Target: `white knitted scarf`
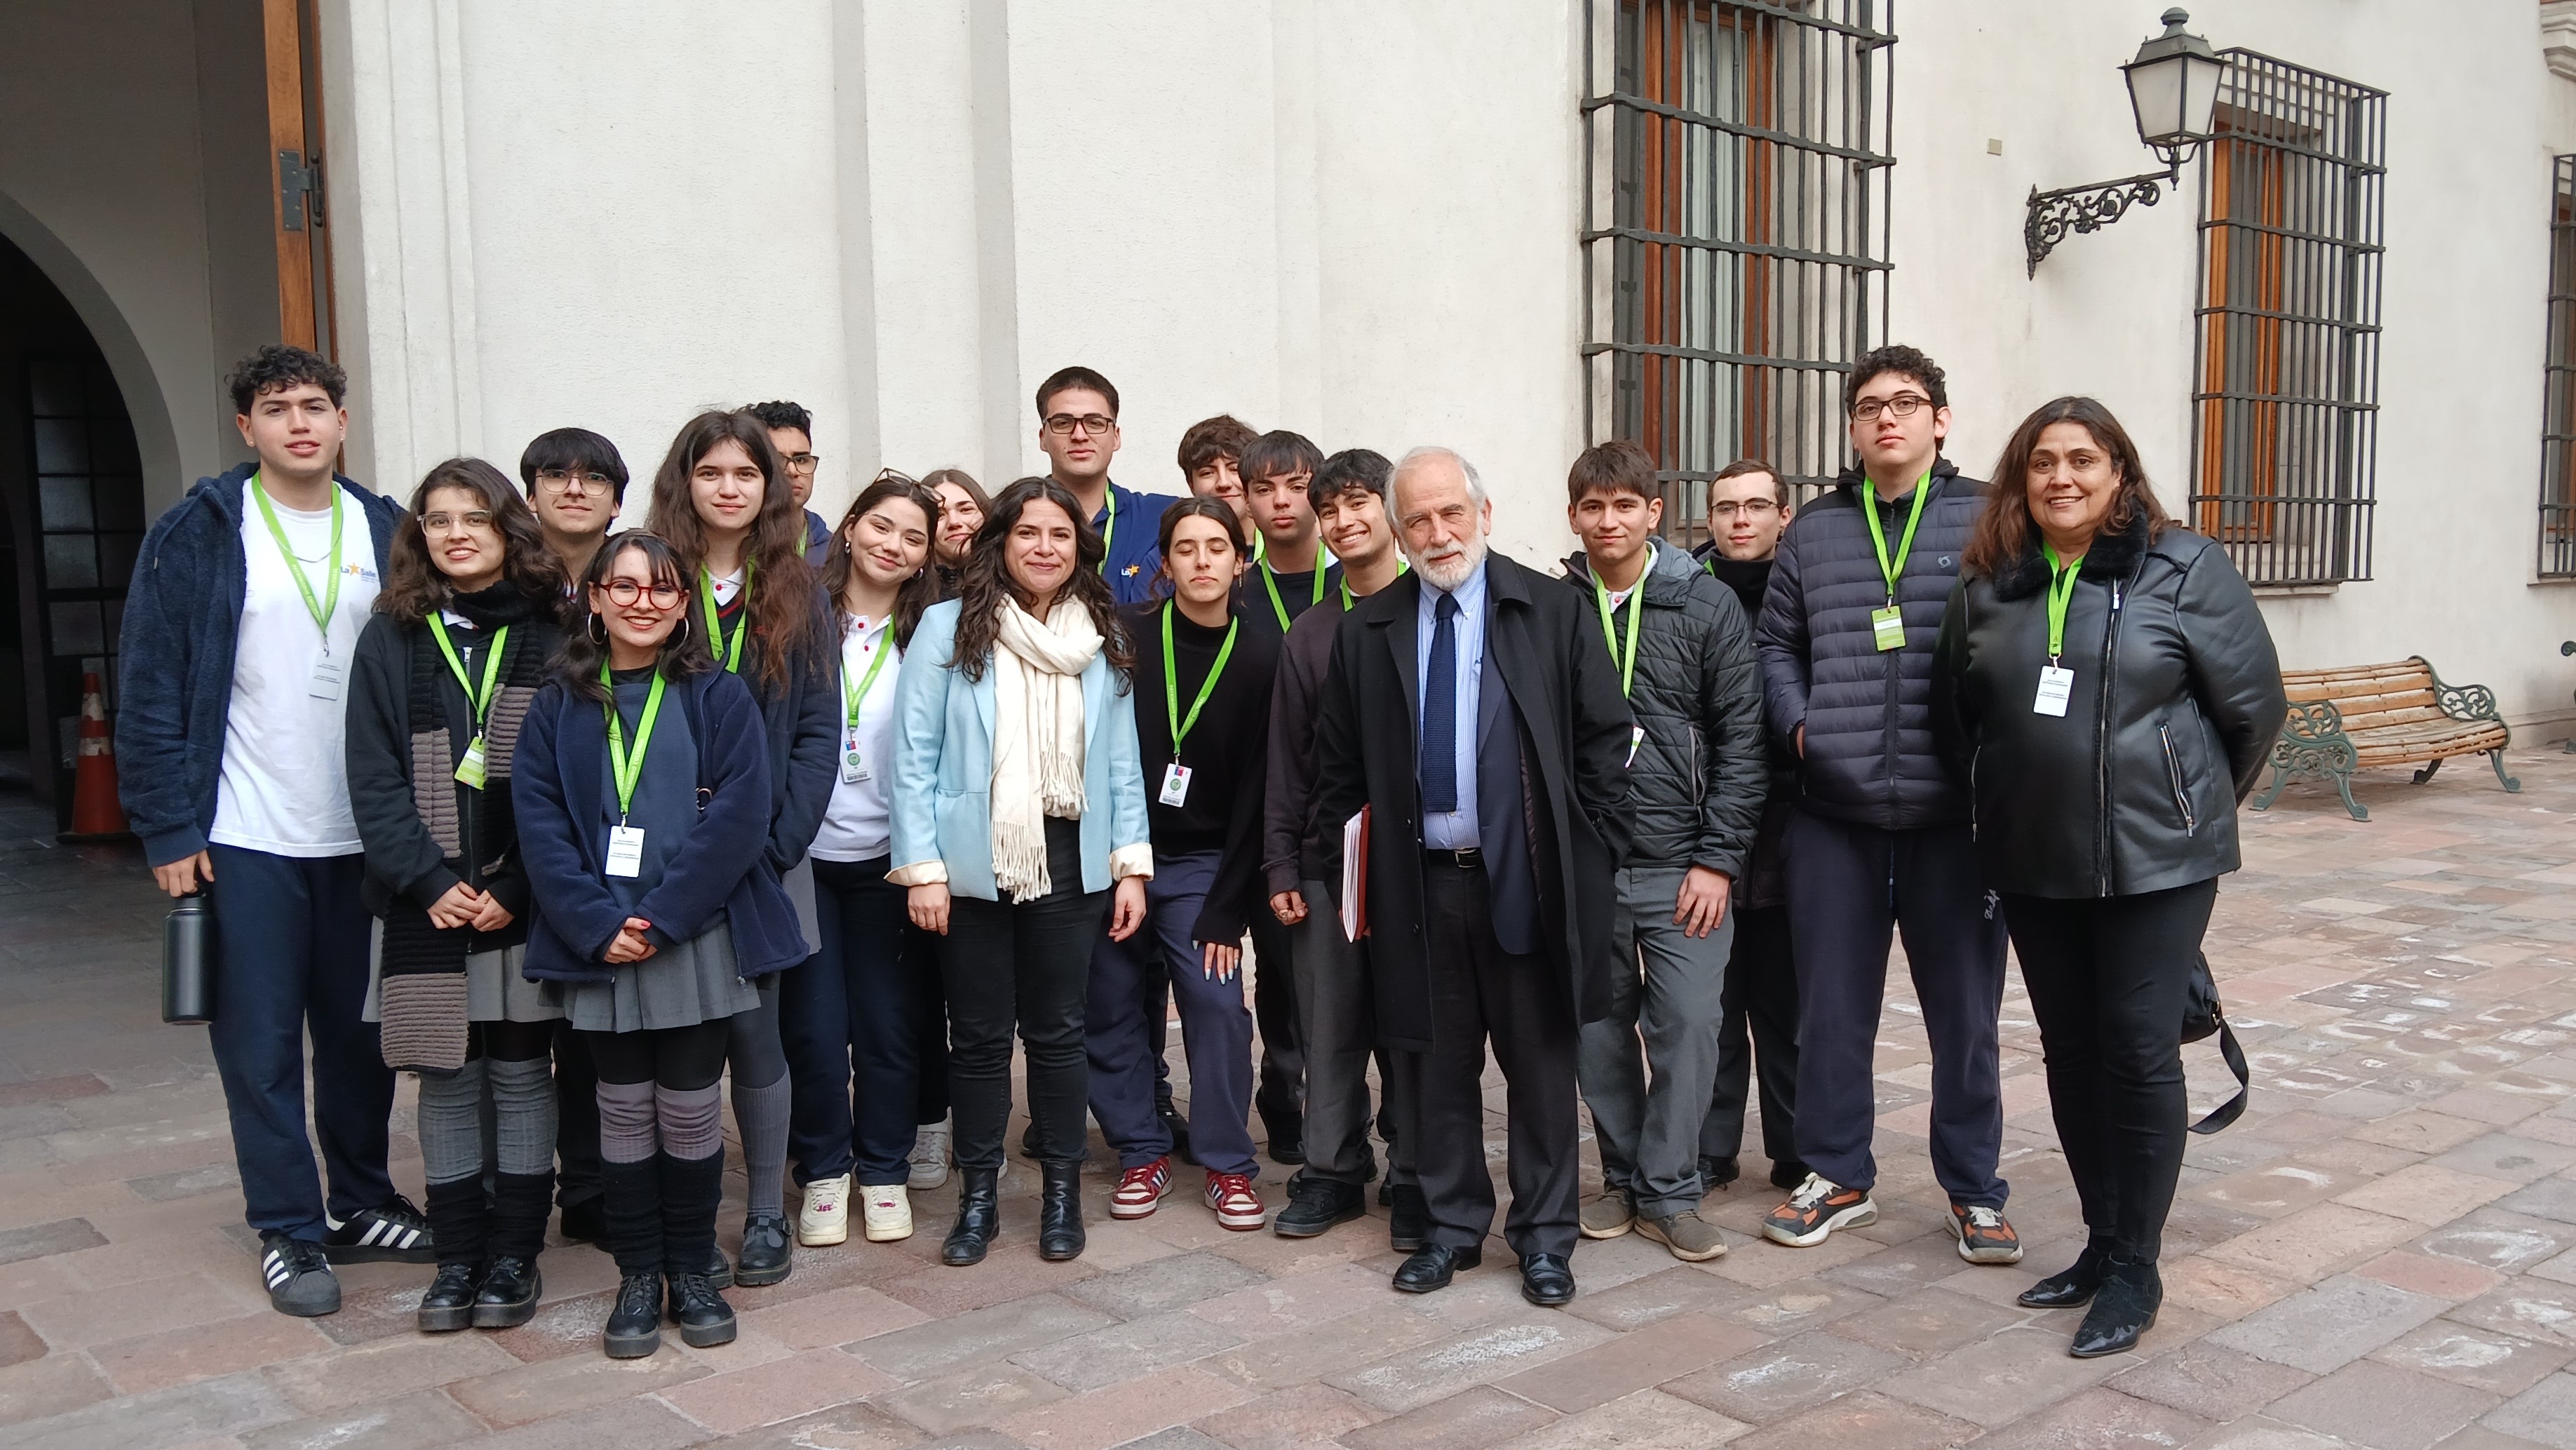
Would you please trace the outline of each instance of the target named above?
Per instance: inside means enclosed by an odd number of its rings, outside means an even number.
[[[1061,597],[1043,623],[1007,596],[1000,607],[998,642],[991,661],[996,707],[991,790],[992,856],[997,888],[1015,902],[1041,899],[1053,889],[1047,863],[1044,816],[1078,820],[1085,813],[1085,721],[1081,675],[1104,644],[1086,605]]]

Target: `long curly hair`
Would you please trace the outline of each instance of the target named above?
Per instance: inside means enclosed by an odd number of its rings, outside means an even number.
[[[685,569],[675,548],[668,541],[644,529],[631,529],[610,536],[595,554],[583,580],[576,615],[579,625],[569,629],[553,664],[567,690],[587,699],[604,700],[608,693],[600,681],[601,665],[608,655],[604,622],[589,607],[591,589],[605,589],[622,554],[636,551],[644,555],[651,580],[679,588],[685,599],[690,595],[694,571]],[[677,682],[713,667],[714,663],[690,607],[684,603],[672,630],[656,653],[655,668],[665,679]]]
[[[505,579],[533,598],[557,605],[567,589],[564,570],[543,537],[533,510],[497,467],[479,458],[458,457],[436,464],[417,487],[391,541],[386,582],[373,607],[408,627],[449,606],[455,597],[453,583],[430,556],[422,522],[432,494],[439,489],[457,489],[473,494],[491,515],[502,542]]]
[[[2111,461],[2118,478],[2118,495],[2102,525],[2102,534],[2117,533],[2143,517],[2150,541],[2175,524],[2159,504],[2131,436],[2103,404],[2090,397],[2070,395],[2053,399],[2030,414],[2014,431],[1997,461],[1988,494],[1962,557],[1962,567],[1992,578],[2036,549],[2036,527],[2029,510],[2027,482],[2031,458],[2047,426],[2069,421],[2085,429]]]
[[[894,616],[894,640],[898,647],[906,646],[924,610],[940,598],[940,584],[933,566],[942,505],[932,489],[893,469],[884,470],[857,497],[835,527],[825,561],[819,571],[835,623],[845,619],[843,596],[854,566],[847,543],[850,526],[890,499],[908,501],[921,510],[933,542],[922,567],[899,587]]]
[[[1028,505],[1041,501],[1057,505],[1073,523],[1076,540],[1076,564],[1062,592],[1084,604],[1103,640],[1104,652],[1123,690],[1134,666],[1133,651],[1107,581],[1100,575],[1106,548],[1075,496],[1061,484],[1044,477],[1023,477],[997,494],[959,576],[960,612],[950,664],[970,680],[979,680],[989,664],[998,639],[1000,611],[1006,600],[1016,600],[1017,592],[1004,563],[1006,543]]]
[[[815,615],[812,570],[797,552],[806,527],[779,455],[769,441],[766,426],[747,411],[710,410],[699,414],[682,427],[653,478],[648,527],[676,551],[690,591],[695,594],[707,551],[706,533],[693,499],[692,472],[710,451],[728,441],[741,445],[763,476],[763,498],[744,551],[753,568],[745,610],[758,650],[757,686],[771,700],[784,695],[794,682],[804,651],[813,645]]]

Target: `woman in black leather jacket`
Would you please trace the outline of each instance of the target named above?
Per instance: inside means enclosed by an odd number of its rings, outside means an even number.
[[[2003,907],[2043,1039],[2052,1110],[2090,1235],[2077,1263],[2020,1296],[2028,1307],[2092,1305],[2070,1348],[2080,1358],[2127,1351],[2154,1321],[2162,1293],[2155,1260],[2184,1154],[2186,1103],[2179,1044],[2186,990],[2222,875],[2239,867],[2235,809],[2254,782],[2287,711],[2274,647],[2250,589],[2217,543],[2174,524],[2158,506],[2130,437],[2097,400],[2065,396],[2043,406],[2020,425],[2005,448],[1944,619],[1936,653],[1933,718],[1946,755],[1971,782],[1978,863]]]

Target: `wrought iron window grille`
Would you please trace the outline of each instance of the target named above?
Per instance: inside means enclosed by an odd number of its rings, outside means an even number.
[[[1885,333],[1894,0],[1586,0],[1582,262],[1586,439],[1633,439],[1656,457],[1668,538],[1693,545],[1706,537],[1707,482],[1736,457],[1764,458],[1802,500],[1834,482],[1850,456],[1840,401],[1849,367]]]
[[[2539,497],[2538,574],[2545,579],[2576,578],[2576,154],[2554,158],[2551,223],[2551,259],[2548,291],[2542,476]]]

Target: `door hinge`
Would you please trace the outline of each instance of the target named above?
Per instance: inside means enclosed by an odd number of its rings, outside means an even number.
[[[281,211],[284,230],[303,231],[308,210],[314,225],[325,224],[322,164],[318,154],[307,164],[301,151],[281,150],[277,153]]]

